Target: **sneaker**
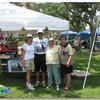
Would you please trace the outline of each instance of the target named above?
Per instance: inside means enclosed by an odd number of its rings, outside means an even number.
[[[57,91],[59,91],[59,85],[57,85],[56,88]]]
[[[39,86],[40,85],[39,81],[36,81],[35,86]]]
[[[51,84],[50,84],[46,87],[47,89],[51,87]]]
[[[45,87],[46,86],[45,81],[42,81],[42,86]]]
[[[26,85],[26,87],[30,90],[35,90],[35,89],[31,84],[27,82]]]

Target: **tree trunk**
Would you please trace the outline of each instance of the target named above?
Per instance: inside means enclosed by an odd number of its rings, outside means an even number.
[[[90,51],[92,47],[95,34],[95,26],[91,24],[90,27],[91,38],[90,43]]]

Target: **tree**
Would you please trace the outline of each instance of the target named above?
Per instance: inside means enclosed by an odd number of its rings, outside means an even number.
[[[29,9],[31,9],[39,11],[44,13],[47,14],[54,16],[59,17],[63,19],[69,20],[70,24],[70,29],[74,31],[78,31],[77,32],[81,31],[85,29],[87,23],[90,27],[91,35],[93,41],[93,39],[96,27],[96,24],[94,24],[96,12],[98,10],[100,10],[100,3],[70,3],[64,2],[62,3],[39,3],[41,4],[37,3],[23,3],[27,5]]]
[[[69,20],[70,24],[71,30],[79,32],[79,31],[84,30],[84,29],[87,23],[90,27],[91,31],[91,33],[94,33],[95,29],[94,19],[96,12],[96,10],[100,10],[100,6],[99,8],[100,3],[69,3],[65,2],[61,3],[34,3],[36,2],[32,3],[28,2],[20,3],[16,2],[18,3],[15,2],[14,4],[21,6],[23,5],[24,6],[29,9],[30,9],[42,12],[46,14],[53,15],[51,16],[59,17],[63,19]]]
[[[69,20],[72,25],[74,30],[77,30],[77,27],[74,26],[77,25],[75,26],[80,25],[84,23],[89,24],[91,27],[91,24],[93,24],[94,17],[96,12],[96,10],[100,8],[99,5],[99,3],[70,3],[64,2],[66,3],[50,3],[40,4],[40,8],[42,8],[43,12],[44,13],[58,17],[60,17],[64,19]]]
[[[40,4],[40,8],[42,9],[43,13],[58,17],[62,18],[63,19],[69,20],[70,24],[70,28],[71,30],[79,32],[81,28],[81,31],[85,26],[84,22],[80,21],[77,16],[76,13],[77,15],[77,10],[78,10],[77,8],[74,15],[71,11],[70,12],[67,6],[66,7],[66,3],[47,3],[45,4]],[[72,4],[71,2],[70,4]],[[69,6],[69,3],[68,4]]]
[[[53,3],[49,3],[43,4],[41,5],[40,3],[40,7],[42,8],[43,12],[44,13],[58,17],[68,20],[69,20],[70,24],[71,30],[77,31],[78,32],[82,30],[86,27],[86,23],[87,24],[90,26],[91,36],[93,41],[93,39],[96,27],[96,24],[94,24],[94,20],[96,16],[94,15],[96,15],[96,11],[99,10],[100,10],[100,3],[69,3],[65,2],[63,3],[55,3],[57,4]]]
[[[11,3],[21,7],[23,6],[28,9],[39,11],[40,11],[40,9],[38,5],[38,3],[34,2],[9,2]]]

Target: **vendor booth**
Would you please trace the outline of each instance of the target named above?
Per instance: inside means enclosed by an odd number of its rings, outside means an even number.
[[[2,31],[2,32],[6,31],[10,32],[8,31],[21,31],[22,28],[25,28],[25,30],[36,30],[40,28],[45,29],[46,27],[50,30],[54,30],[55,32],[55,30],[60,31],[69,30],[69,21],[64,20],[51,16],[38,12],[21,7],[16,6],[12,4],[2,4],[1,2],[0,7],[0,28]],[[7,46],[5,43],[6,42],[0,42],[0,57],[1,67],[0,65],[1,72],[9,72],[9,73],[13,72],[17,73],[15,72],[22,72],[26,71],[20,66],[22,66],[20,61],[20,57],[17,55],[18,49],[18,41],[11,41],[7,42]]]

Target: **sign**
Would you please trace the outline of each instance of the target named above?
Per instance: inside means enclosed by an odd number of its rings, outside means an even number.
[[[23,68],[21,63],[20,60],[21,59],[10,59],[12,60],[8,60],[8,72],[25,72],[24,68]]]

